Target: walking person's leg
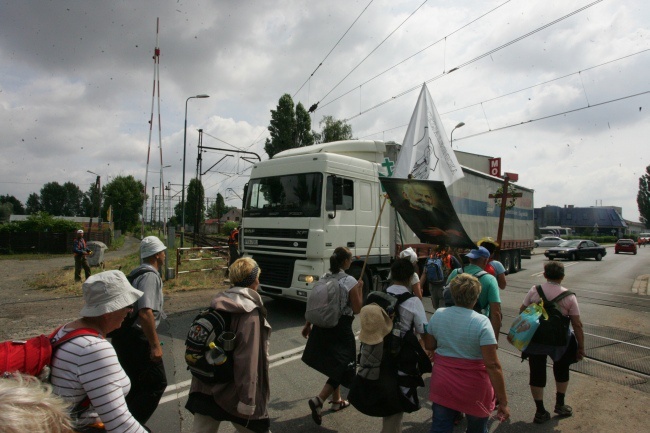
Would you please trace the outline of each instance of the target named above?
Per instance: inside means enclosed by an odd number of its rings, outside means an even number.
[[[193,433],[217,433],[219,429],[220,422],[209,416],[203,415],[196,413],[193,420]]]
[[[402,433],[402,426],[403,412],[401,412],[390,416],[386,416],[382,418],[382,428],[381,433]]]
[[[85,273],[85,279],[88,279],[91,275],[91,270],[86,257],[84,256],[82,256],[82,258],[81,263]]]
[[[75,282],[81,282],[81,267],[82,269],[81,261],[81,257],[75,255],[74,257],[75,263],[75,267],[74,276]]]
[[[535,402],[536,408],[536,412],[534,418],[534,422],[540,424],[550,420],[550,413],[545,409],[543,400],[544,388],[546,384],[546,355],[529,355],[529,372],[530,370],[529,382],[531,393]]]
[[[569,374],[570,360],[564,356],[563,358],[553,364],[553,369],[556,386],[556,404],[555,402],[554,412],[560,416],[565,417],[572,416],[572,407],[565,404],[565,396],[568,388],[569,380]]]

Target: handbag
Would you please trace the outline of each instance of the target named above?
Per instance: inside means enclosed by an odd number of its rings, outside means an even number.
[[[548,318],[547,313],[541,305],[534,303],[526,307],[514,321],[508,333],[507,340],[515,347],[522,352],[527,348],[540,325],[540,317]]]

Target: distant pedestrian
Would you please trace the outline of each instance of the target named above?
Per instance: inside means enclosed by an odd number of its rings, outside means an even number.
[[[344,272],[351,267],[352,257],[351,251],[344,247],[337,247],[330,259],[330,273],[338,279],[339,286],[347,295],[347,300],[338,323],[334,328],[321,328],[306,321],[302,331],[303,337],[308,338],[302,359],[307,365],[327,376],[328,380],[318,395],[308,400],[308,404],[311,411],[312,418],[316,424],[321,425],[322,421],[322,407],[327,398],[332,396],[330,403],[332,411],[337,411],[347,408],[351,403],[341,397],[340,386],[350,387],[355,374],[356,360],[356,342],[352,327],[354,315],[359,313],[362,306],[363,281],[359,281]]]
[[[562,417],[572,416],[573,409],[564,403],[569,380],[569,368],[571,364],[583,359],[585,355],[583,326],[581,321],[578,303],[575,295],[568,295],[557,303],[562,314],[569,317],[573,330],[569,336],[567,345],[561,347],[544,345],[531,342],[521,355],[523,359],[528,358],[530,374],[529,383],[532,395],[536,405],[536,411],[533,422],[540,424],[550,420],[550,414],[545,408],[543,398],[547,369],[546,364],[547,356],[553,360],[553,371],[556,384],[556,398],[554,412]],[[541,285],[545,297],[550,301],[568,290],[560,285],[565,275],[563,263],[555,261],[548,261],[544,266],[544,276],[548,282]],[[527,294],[520,308],[521,313],[528,305],[541,301],[536,286],[533,286]]]
[[[83,267],[85,274],[85,278],[86,280],[90,277],[91,273],[90,267],[87,260],[87,256],[93,252],[87,248],[85,240],[83,237],[84,235],[84,231],[80,229],[77,232],[76,237],[73,241],[73,250],[75,262],[75,275],[74,273],[75,282],[81,282],[81,270]]]
[[[239,243],[239,235],[240,227],[234,227],[231,232],[228,239],[229,255],[229,267],[239,258],[239,249],[238,251]]]
[[[140,248],[141,265],[130,273],[133,286],[145,294],[137,301],[125,324],[117,333],[111,335],[112,342],[122,366],[131,380],[131,390],[126,398],[128,408],[138,422],[145,424],[155,411],[167,385],[166,373],[162,357],[163,352],[157,329],[161,320],[166,317],[163,308],[163,283],[159,272],[164,267],[166,246],[155,236],[148,236],[141,241]]]
[[[423,287],[421,283],[420,279],[418,275],[418,269],[417,264],[418,258],[416,253],[411,246],[399,252],[399,258],[406,258],[410,261],[413,266],[414,270],[413,275],[409,279],[406,286],[412,294],[416,295],[421,301],[423,296]],[[388,279],[391,280],[392,278],[392,273],[389,273]]]

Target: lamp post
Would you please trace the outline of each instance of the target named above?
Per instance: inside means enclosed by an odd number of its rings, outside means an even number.
[[[181,229],[181,247],[185,246],[184,245],[185,223],[185,185],[186,149],[187,127],[187,111],[188,103],[190,99],[199,98],[207,98],[210,96],[206,94],[201,94],[189,97],[186,99],[185,110],[184,133],[183,165],[182,182],[182,191],[181,204],[182,208]]]
[[[96,175],[96,183],[95,183],[97,191],[98,223],[101,232],[101,193],[100,189],[101,185],[101,177],[97,173],[87,170],[88,173]],[[91,241],[92,225],[92,205],[91,208],[90,224],[88,232],[88,241]]]
[[[453,132],[458,128],[459,128],[466,125],[465,124],[464,122],[459,122],[452,130],[450,136],[450,147],[454,148],[453,147]]]

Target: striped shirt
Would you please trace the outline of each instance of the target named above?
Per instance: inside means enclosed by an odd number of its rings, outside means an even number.
[[[79,427],[99,422],[103,422],[108,433],[146,433],[145,429],[135,420],[128,410],[125,400],[131,386],[130,380],[120,365],[113,346],[103,338],[92,336],[81,336],[64,343],[57,349],[51,363],[51,382],[54,393],[75,405],[82,402],[88,395],[91,405],[80,414],[75,424]],[[55,339],[61,338],[71,330],[63,326],[56,335]]]

